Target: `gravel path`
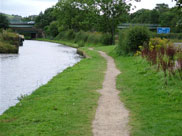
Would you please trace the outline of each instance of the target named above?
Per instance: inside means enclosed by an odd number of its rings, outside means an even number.
[[[119,73],[120,75],[120,72],[116,67],[113,59],[107,55],[106,54],[106,53],[99,51],[100,55],[104,57],[107,61],[107,69],[105,77],[103,84],[103,89],[98,91],[101,93],[101,96],[98,103],[98,109],[97,107],[95,118],[92,124],[93,131],[93,135],[96,136],[129,136],[128,117],[129,113],[125,108],[123,104],[120,100],[119,95],[118,97],[119,92],[120,91],[116,90],[116,78]]]

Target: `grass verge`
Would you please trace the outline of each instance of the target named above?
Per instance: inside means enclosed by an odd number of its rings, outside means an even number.
[[[155,68],[151,67],[146,61],[139,57],[127,57],[117,56],[113,51],[115,46],[109,46],[107,47],[100,47],[95,49],[102,50],[106,52],[114,58],[117,66],[122,73],[117,78],[117,88],[121,91],[120,95],[121,99],[130,112],[130,125],[132,128],[131,132],[131,136],[182,136],[182,107],[181,109],[182,101],[182,86],[181,81],[177,78],[169,79],[167,87],[164,84],[163,72],[157,72]]]
[[[62,73],[59,74],[46,84],[39,88],[30,95],[22,99],[16,106],[12,107],[3,114],[0,118],[0,136],[64,136],[92,136],[91,127],[91,123],[94,117],[97,105],[99,94],[95,91],[102,87],[102,83],[104,78],[104,72],[106,68],[106,62],[98,53],[94,51],[90,51],[85,48],[82,48],[91,58],[84,59],[73,67],[67,69]]]

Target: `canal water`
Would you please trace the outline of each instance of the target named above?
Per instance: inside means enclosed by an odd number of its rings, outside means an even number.
[[[18,98],[24,95],[28,95],[30,94],[36,89],[42,85],[45,84],[56,75],[61,72],[65,69],[71,66],[72,66],[81,60],[81,57],[77,54],[76,53],[76,49],[69,47],[63,46],[58,44],[47,42],[35,41],[29,40],[25,40],[24,43],[23,47],[20,47],[18,55],[12,55],[0,54],[0,114],[1,114],[11,106],[15,105],[18,101]]]

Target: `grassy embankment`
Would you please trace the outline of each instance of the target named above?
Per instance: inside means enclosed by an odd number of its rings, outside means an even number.
[[[165,80],[162,72],[157,72],[155,68],[150,66],[146,61],[139,57],[124,57],[120,56],[120,57],[116,56],[114,52],[113,53],[114,48],[112,45],[107,47],[99,47],[95,49],[102,50],[106,52],[114,58],[117,66],[122,72],[117,79],[117,88],[121,91],[120,96],[122,101],[123,101],[130,112],[130,125],[132,126],[131,135],[134,136],[182,136],[182,110],[181,106],[182,102],[182,82],[178,77],[168,80],[168,84],[166,87],[164,84]]]
[[[0,32],[0,53],[18,53],[19,47],[19,43],[20,45],[19,40],[19,36],[16,34],[12,32],[5,31],[1,31],[3,32]]]
[[[104,78],[104,72],[106,68],[106,62],[98,53],[94,51],[90,51],[85,48],[82,48],[91,58],[84,59],[73,67],[67,69],[62,73],[59,74],[46,84],[39,88],[31,95],[24,98],[14,107],[12,107],[3,114],[0,118],[0,136],[39,136],[37,135],[46,136],[92,136],[91,127],[91,123],[94,117],[95,112],[99,95],[96,91],[102,87],[102,82]]]

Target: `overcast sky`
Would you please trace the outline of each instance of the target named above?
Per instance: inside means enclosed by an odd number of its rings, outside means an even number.
[[[138,10],[139,9],[145,8],[146,9],[151,9],[155,8],[156,4],[163,3],[168,4],[170,8],[171,7],[174,7],[175,6],[175,2],[172,2],[172,0],[141,0],[141,2],[134,2],[133,5],[135,5],[137,7],[134,11]]]
[[[34,15],[38,15],[40,12],[45,10],[45,9],[50,7],[54,5],[59,1],[57,0],[0,0],[0,12],[1,12],[9,14],[14,14],[24,16]],[[156,3],[165,3],[170,5],[170,7],[174,6],[175,4],[176,3],[171,1],[173,0],[140,0],[142,1],[138,3],[134,3],[137,7],[135,10],[135,11],[142,8],[151,9],[153,9],[155,7]]]

